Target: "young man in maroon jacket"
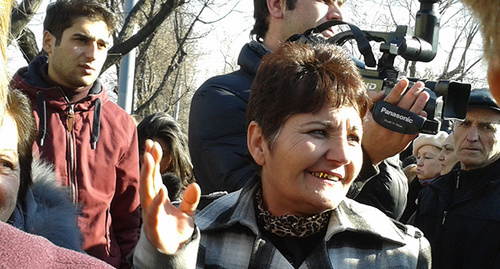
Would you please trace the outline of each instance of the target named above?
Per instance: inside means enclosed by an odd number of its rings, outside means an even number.
[[[126,265],[125,257],[133,248],[137,242],[139,223],[139,209],[138,188],[139,164],[136,127],[130,116],[110,100],[103,86],[97,78],[107,56],[110,35],[114,29],[114,16],[105,7],[94,1],[60,0],[48,6],[44,26],[43,47],[49,57],[41,56],[32,61],[27,68],[20,69],[14,77],[11,86],[20,89],[28,95],[31,100],[39,132],[34,149],[42,158],[54,163],[62,184],[70,187],[74,202],[80,205],[81,211],[78,221],[84,237],[83,249],[91,255],[103,260],[116,267]]]

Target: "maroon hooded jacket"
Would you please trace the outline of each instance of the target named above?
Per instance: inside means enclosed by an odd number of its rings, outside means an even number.
[[[103,260],[116,267],[126,264],[125,258],[132,250],[138,239],[139,219],[139,162],[136,127],[130,116],[118,106],[110,100],[99,80],[94,83],[87,97],[71,105],[60,87],[48,87],[42,79],[41,68],[47,61],[46,57],[42,56],[32,61],[28,67],[20,69],[14,77],[11,86],[20,90],[27,94],[31,101],[38,128],[38,136],[33,150],[39,153],[40,157],[54,163],[62,184],[70,187],[74,202],[80,204],[81,210],[78,221],[84,237],[83,250],[89,254]]]

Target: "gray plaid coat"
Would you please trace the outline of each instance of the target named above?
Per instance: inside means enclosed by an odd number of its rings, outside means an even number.
[[[259,183],[252,187],[243,189],[216,200],[196,216],[197,229],[190,242],[186,243],[175,255],[166,255],[159,252],[142,235],[134,253],[133,262],[135,268],[294,268],[269,240],[262,238],[256,220],[253,200]],[[372,207],[361,204],[346,198],[333,212],[326,235],[320,246],[311,252],[299,268],[429,268],[431,263],[430,245],[417,228],[391,220],[382,212]]]

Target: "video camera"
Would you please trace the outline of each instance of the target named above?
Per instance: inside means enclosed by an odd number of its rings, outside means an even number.
[[[401,74],[394,66],[394,61],[397,55],[409,61],[431,62],[437,53],[440,20],[438,8],[440,0],[418,0],[421,4],[416,16],[415,35],[408,26],[397,26],[396,31],[387,33],[388,32],[363,31],[354,25],[342,21],[334,20],[326,22],[301,34],[290,37],[287,41],[300,43],[325,42],[342,46],[349,40],[356,40],[358,51],[363,55],[365,67],[359,69],[365,81],[367,90],[390,92],[397,82]],[[424,109],[427,113],[427,117],[425,118],[384,101],[377,101],[371,111],[376,122],[388,129],[405,134],[415,134],[419,132],[431,134],[436,134],[440,129],[442,120],[465,120],[471,88],[470,84],[451,81],[429,81],[417,78],[409,78],[410,82],[423,81],[425,85],[425,89],[430,95],[430,99]],[[333,26],[342,24],[348,25],[351,30],[342,32],[328,39],[322,37],[321,32]],[[380,50],[382,54],[377,63],[375,59],[370,41],[381,42]]]

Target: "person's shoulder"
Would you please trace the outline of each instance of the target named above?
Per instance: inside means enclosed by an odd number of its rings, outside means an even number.
[[[215,195],[216,198],[209,204],[204,208],[197,214],[197,220],[200,219],[200,220],[206,216],[210,217],[216,215],[217,215],[235,206],[241,192],[241,190],[237,190],[239,191],[232,192],[228,194],[224,192],[209,194],[207,197]]]
[[[110,134],[114,134],[110,137],[114,140],[115,145],[121,145],[127,147],[131,145],[137,141],[137,130],[136,125],[134,121],[130,115],[124,110],[112,101],[109,101],[102,105],[101,116],[101,132],[104,136],[108,136]],[[108,128],[104,128],[105,125]]]
[[[266,54],[263,52],[260,54],[250,47],[250,43],[243,46],[238,59],[239,69],[229,73],[215,76],[208,79],[198,88],[193,97],[193,103],[202,102],[207,99],[201,97],[210,96],[210,102],[213,101],[214,96],[221,96],[228,97],[226,96],[238,97],[246,102],[248,101],[251,85],[253,81],[262,56],[261,54]]]
[[[418,228],[412,225],[402,223],[397,220],[393,219],[390,219],[399,230],[406,235],[412,238],[416,239],[420,239],[425,236],[424,235],[422,231]]]
[[[252,190],[246,189],[240,189],[240,190],[224,195],[211,203],[198,213],[196,217],[196,224],[202,232],[208,231],[223,230],[237,223],[247,223],[251,212],[253,212],[253,203],[249,202],[251,197]]]
[[[208,91],[221,90],[229,92],[233,94],[238,95],[245,91],[249,91],[254,78],[254,76],[240,69],[230,73],[216,76],[210,78],[205,81],[198,89],[195,94],[196,95],[203,94]]]
[[[376,208],[372,206],[370,206],[348,198],[349,199],[344,199],[343,204],[340,204],[345,206],[345,208],[349,209],[351,212],[361,216],[378,217],[376,216],[382,215],[386,217],[386,215],[382,212]]]
[[[419,193],[419,197],[426,197],[433,196],[437,195],[438,196],[443,193],[448,193],[454,189],[455,183],[457,176],[458,171],[451,171],[450,173],[437,177],[432,183],[421,189]]]
[[[63,268],[112,268],[110,265],[86,254],[73,251],[65,248],[59,247],[50,242],[46,238],[39,236],[30,234],[22,231],[5,223],[0,222],[0,259],[2,266],[16,268],[16,267],[31,268],[46,267]]]
[[[400,232],[406,236],[411,237],[409,238],[419,239],[423,237],[423,233],[417,228],[411,225],[404,224],[392,218],[388,217],[381,211],[374,207],[363,204],[353,201],[354,203],[351,204],[352,207],[357,209],[359,214],[365,217],[369,218],[369,220],[379,220],[379,221],[384,219],[393,224],[396,229]]]
[[[404,224],[394,219],[387,216],[381,211],[374,207],[359,203],[351,199],[346,199],[344,202],[345,207],[348,211],[349,218],[356,223],[358,229],[365,230],[375,234],[379,234],[381,238],[385,238],[394,241],[399,241],[403,242],[410,238],[419,240],[424,234],[417,228],[413,226]]]
[[[118,125],[122,126],[124,125],[130,128],[134,127],[135,129],[135,124],[132,118],[125,110],[115,103],[110,100],[106,101],[108,102],[103,103],[102,108],[102,113],[101,117],[106,117],[110,118],[112,122],[114,122]]]
[[[200,211],[202,210],[210,204],[218,199],[227,195],[229,193],[226,191],[217,191],[207,194],[202,194],[198,205],[197,210]]]
[[[22,67],[16,71],[11,80],[10,83],[11,88],[21,90],[26,94],[30,96],[36,96],[39,90],[48,88],[48,87],[42,78],[41,71],[43,64],[46,63],[47,59],[45,56],[39,56],[32,61],[28,66]]]
[[[193,120],[199,119],[206,120],[206,117],[220,114],[227,115],[232,115],[227,111],[232,111],[235,113],[244,112],[250,96],[250,88],[253,80],[254,79],[240,70],[229,74],[213,77],[209,79],[198,88],[191,101],[191,107],[190,114]]]
[[[225,74],[214,76],[206,80],[198,89],[195,94],[200,95],[207,91],[222,90],[230,92],[237,95],[243,92],[248,92],[255,76],[260,61],[264,52],[260,53],[256,52],[249,44],[244,45],[238,58],[239,69]]]

